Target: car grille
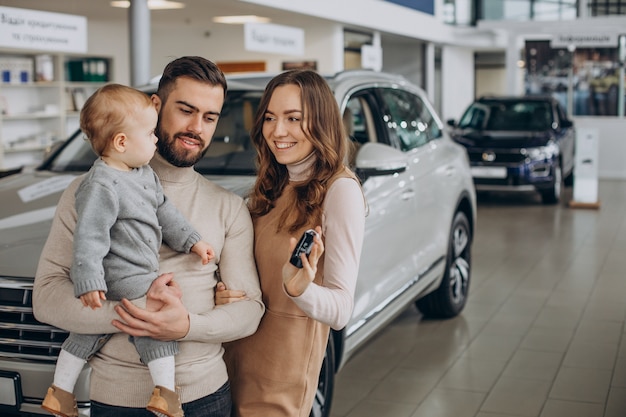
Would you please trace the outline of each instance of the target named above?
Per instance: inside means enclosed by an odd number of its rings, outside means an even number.
[[[32,285],[30,281],[8,278],[0,278],[0,358],[14,358],[49,361],[56,361],[63,341],[69,336],[67,332],[39,322],[34,318],[32,306]]]
[[[521,163],[525,161],[526,156],[520,153],[519,150],[496,150],[498,151],[493,151],[495,159],[494,159],[489,163],[500,164]],[[471,162],[484,162],[483,157],[484,151],[480,150],[468,150],[469,158]]]

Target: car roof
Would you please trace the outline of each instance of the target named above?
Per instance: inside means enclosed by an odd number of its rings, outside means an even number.
[[[355,80],[357,84],[382,83],[396,83],[404,85],[410,84],[404,77],[400,75],[361,69],[346,70],[333,74],[319,74],[324,77],[334,91],[342,84],[355,84]],[[246,73],[230,74],[226,75],[228,86],[228,90],[257,90],[262,91],[270,80],[279,73],[260,72],[256,73]],[[152,79],[148,84],[138,87],[139,90],[148,93],[154,93],[157,89],[160,78],[160,75]]]
[[[553,97],[546,95],[532,95],[528,96],[482,96],[475,101],[480,102],[527,102],[531,101],[544,102],[552,102],[555,100]]]

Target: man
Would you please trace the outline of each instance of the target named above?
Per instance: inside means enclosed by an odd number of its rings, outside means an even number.
[[[160,117],[156,130],[158,153],[150,163],[159,178],[165,194],[215,250],[216,260],[203,267],[192,255],[178,253],[163,245],[160,252],[160,270],[167,272],[155,280],[146,299],[118,303],[105,301],[102,308],[95,310],[85,309],[74,295],[68,272],[71,264],[72,238],[76,220],[74,193],[82,177],[74,181],[61,197],[48,239],[42,254],[35,280],[33,298],[34,313],[38,320],[71,331],[85,333],[116,333],[90,362],[92,368],[90,393],[92,417],[124,416],[155,416],[144,408],[152,393],[152,382],[148,370],[141,362],[127,335],[147,336],[162,340],[178,340],[180,352],[176,357],[176,383],[186,417],[225,417],[230,415],[231,401],[226,368],[222,356],[222,343],[248,336],[255,332],[264,311],[253,255],[253,231],[249,213],[242,198],[210,182],[194,171],[193,166],[205,153],[214,134],[226,93],[226,82],[222,73],[211,61],[198,57],[182,57],[166,65],[156,94],[151,97]],[[219,278],[230,288],[241,288],[248,297],[242,302],[214,308],[214,290],[218,280],[216,273],[219,265]]]

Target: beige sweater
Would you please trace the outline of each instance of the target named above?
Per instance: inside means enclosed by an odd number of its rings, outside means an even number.
[[[160,252],[161,272],[173,272],[183,292],[183,302],[189,311],[190,332],[179,342],[180,353],[176,356],[176,384],[180,386],[181,402],[186,403],[213,393],[227,381],[227,372],[222,356],[223,352],[222,343],[247,336],[255,332],[264,310],[253,254],[253,230],[250,216],[243,199],[203,178],[191,168],[175,168],[156,155],[151,164],[161,181],[165,194],[177,207],[216,252],[216,259],[204,266],[196,255],[178,253],[164,245]],[[91,399],[107,404],[129,407],[145,407],[149,399],[153,386],[147,367],[140,363],[136,350],[125,335],[111,325],[111,321],[118,317],[113,308],[117,302],[107,301],[103,308],[93,311],[82,306],[80,300],[75,298],[69,276],[72,254],[72,233],[76,223],[76,213],[74,207],[74,193],[83,177],[78,177],[61,197],[48,239],[41,256],[35,280],[33,299],[34,312],[38,320],[70,331],[82,333],[116,333],[91,361]],[[226,287],[244,290],[251,299],[214,308],[214,292],[217,264]]]

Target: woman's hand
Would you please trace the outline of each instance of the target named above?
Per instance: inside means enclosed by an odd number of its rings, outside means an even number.
[[[173,274],[163,274],[153,282],[147,294],[146,309],[141,308],[124,299],[115,308],[121,320],[113,320],[112,325],[131,336],[144,336],[164,341],[179,340],[189,332],[189,314],[181,299],[182,294],[180,288],[173,280]]]
[[[215,306],[223,305],[235,302],[249,299],[244,291],[234,290],[228,290],[223,282],[218,282],[216,287],[215,294]]]
[[[283,282],[286,292],[293,297],[297,297],[303,294],[306,289],[314,279],[317,271],[317,264],[324,251],[324,246],[321,237],[321,227],[317,226],[314,230],[318,233],[314,238],[312,249],[308,257],[304,254],[301,254],[303,268],[297,268],[289,262],[289,256],[282,270]],[[294,249],[298,240],[292,237],[290,240],[290,254]]]

